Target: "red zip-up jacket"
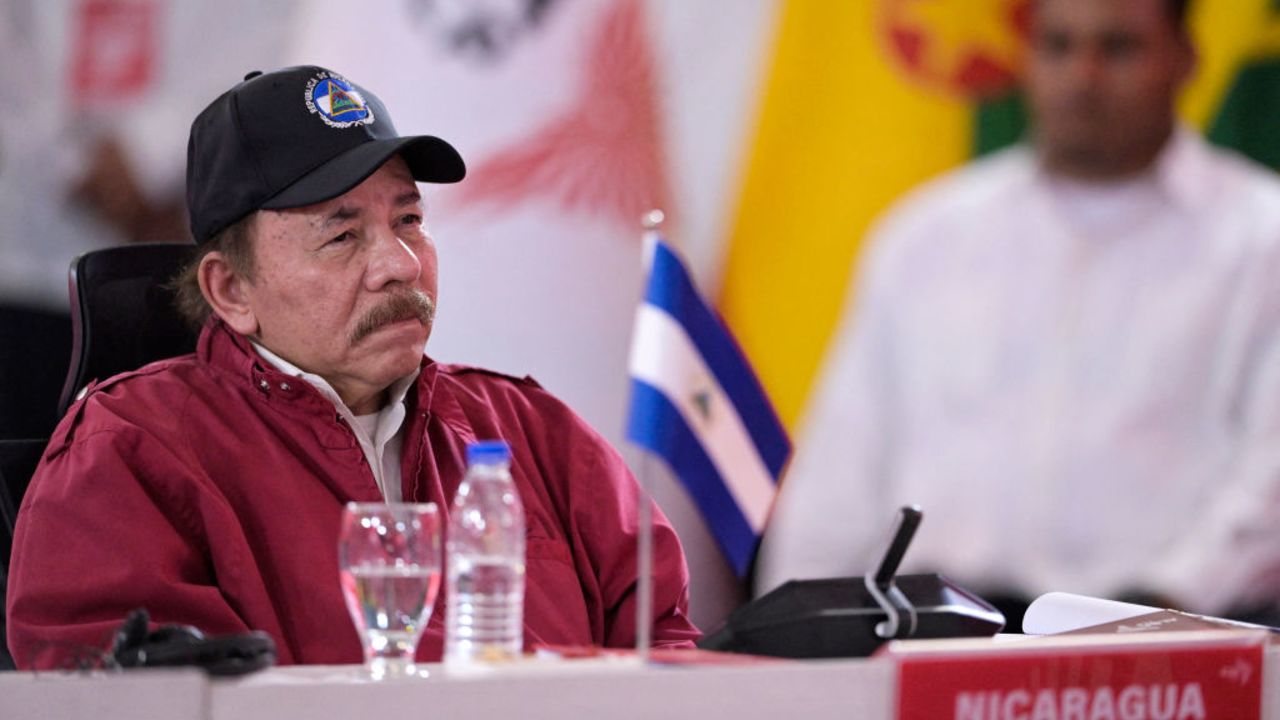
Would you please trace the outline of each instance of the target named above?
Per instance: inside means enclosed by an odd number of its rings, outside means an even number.
[[[357,439],[330,402],[306,383],[279,372],[256,355],[246,339],[215,319],[204,328],[195,354],[154,363],[96,385],[61,420],[19,511],[8,586],[8,643],[21,668],[48,668],[86,650],[105,648],[128,611],[145,606],[154,621],[191,624],[210,634],[263,630],[275,638],[281,663],[359,663],[363,652],[339,588],[336,546],[341,510],[348,501],[380,501],[381,495]],[[403,498],[439,505],[442,521],[465,469],[465,446],[476,439],[502,438],[511,445],[513,474],[527,515],[526,643],[625,646],[635,643],[637,486],[618,454],[574,413],[531,380],[426,360],[408,396],[402,462]],[[699,634],[687,617],[688,577],[682,550],[671,526],[654,508],[654,644],[689,647]],[[419,660],[438,660],[442,654],[443,600],[439,597],[418,650]]]

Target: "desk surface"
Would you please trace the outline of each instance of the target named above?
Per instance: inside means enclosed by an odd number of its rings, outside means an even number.
[[[889,660],[877,659],[711,666],[568,665],[470,677],[449,676],[440,666],[427,666],[429,678],[378,683],[363,680],[354,666],[276,668],[241,679],[211,680],[194,671],[154,671],[92,676],[19,673],[0,673],[0,718],[93,718],[97,720],[244,720],[302,718],[398,717],[563,719],[581,717],[613,720],[690,719],[776,720],[786,717],[888,720],[894,716],[895,668]],[[1280,720],[1280,648],[1267,651],[1263,718]]]
[[[585,664],[465,677],[450,676],[438,665],[427,666],[429,678],[376,683],[361,679],[356,666],[276,668],[241,679],[210,680],[195,671],[154,671],[92,676],[19,673],[0,674],[0,718],[82,718],[136,720],[244,720],[292,718],[410,717],[475,718],[516,717],[529,720],[597,717],[620,720],[700,718],[776,719],[796,713],[808,720],[823,718],[890,718],[893,695],[893,664],[880,661],[835,661],[716,667],[622,665],[611,668]],[[407,707],[423,709],[405,715]]]
[[[334,707],[357,708],[371,716],[393,717],[407,707],[429,708],[432,714],[444,718],[473,718],[518,717],[523,719],[606,718],[610,720],[699,718],[778,719],[782,710],[808,718],[891,718],[893,666],[886,662],[847,661],[822,663],[793,663],[727,667],[674,667],[560,668],[462,678],[450,677],[433,666],[433,676],[424,681],[377,684],[332,678],[332,670],[351,675],[348,668],[329,668],[330,677],[313,682],[326,668],[303,671],[282,670],[233,684],[216,683],[212,688],[211,718],[215,720],[286,717],[313,718],[332,716]]]

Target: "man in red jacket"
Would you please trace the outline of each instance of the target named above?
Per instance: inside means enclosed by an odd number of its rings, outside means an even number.
[[[51,667],[90,648],[103,648],[127,612],[145,606],[155,621],[188,623],[215,634],[261,630],[271,634],[285,663],[357,663],[362,651],[339,589],[336,544],[340,512],[347,501],[431,501],[445,509],[463,475],[466,443],[500,437],[512,447],[512,471],[527,514],[526,643],[625,645],[635,643],[637,487],[617,453],[576,415],[532,381],[425,359],[437,292],[436,257],[416,182],[457,182],[466,174],[463,161],[449,143],[431,136],[400,137],[376,96],[323,67],[298,67],[249,77],[213,102],[192,125],[188,162],[188,206],[198,254],[179,280],[182,311],[203,326],[196,354],[158,362],[93,386],[60,423],[29,489],[19,516],[8,592],[9,643],[19,667]],[[699,633],[687,619],[687,571],[677,537],[656,512],[653,642],[668,646],[690,645]],[[418,650],[420,660],[441,657],[443,612],[438,603]]]

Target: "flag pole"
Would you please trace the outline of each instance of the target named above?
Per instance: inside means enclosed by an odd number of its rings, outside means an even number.
[[[653,477],[652,458],[649,451],[640,449],[637,471],[641,491],[638,511],[637,550],[636,651],[641,663],[648,664],[652,642],[653,604],[653,563],[652,530]],[[660,209],[652,209],[643,216],[645,277],[651,272],[653,247],[658,238],[665,215]]]

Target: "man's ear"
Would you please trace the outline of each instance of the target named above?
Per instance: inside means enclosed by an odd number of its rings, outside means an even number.
[[[234,270],[224,255],[218,251],[211,251],[203,257],[197,270],[197,277],[202,294],[214,312],[236,332],[248,336],[256,335],[258,329],[258,322],[249,302],[249,297],[252,289],[248,281]]]

